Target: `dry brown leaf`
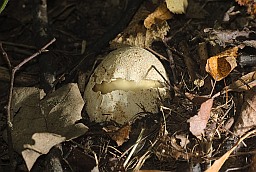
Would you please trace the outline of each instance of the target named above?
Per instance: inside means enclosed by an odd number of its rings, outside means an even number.
[[[210,114],[213,103],[213,99],[210,99],[201,104],[200,111],[199,109],[198,115],[196,115],[190,118],[188,121],[190,124],[190,132],[195,136],[200,139],[201,139],[202,135],[204,135],[204,128],[205,130],[209,117],[210,119]]]
[[[118,130],[115,134],[111,136],[112,140],[116,141],[117,145],[120,146],[129,139],[129,135],[131,130],[131,126],[128,124],[124,126]]]
[[[237,141],[237,142],[230,150],[225,153],[222,157],[215,161],[211,167],[204,172],[218,172],[221,168],[230,155],[237,147],[242,141],[248,137],[253,134],[256,134],[256,130],[252,130],[254,131],[249,132]]]
[[[242,106],[242,108],[240,116],[238,118],[237,122],[234,126],[234,134],[240,136],[247,132],[248,131],[252,128],[255,127],[256,121],[256,87],[254,87],[247,92],[246,92],[245,96],[245,100]]]
[[[248,14],[255,15],[256,17],[256,1],[254,0],[235,0],[237,1],[239,5],[244,6],[248,7],[247,8],[247,10]]]
[[[155,24],[160,21],[161,22],[172,18],[172,14],[170,12],[167,8],[166,4],[165,3],[161,3],[163,4],[159,5],[155,11],[149,15],[147,17],[144,21],[144,26],[148,29],[150,29],[153,24]]]
[[[186,92],[185,95],[193,104],[200,105],[204,102],[209,99],[209,98],[208,94],[207,96],[198,96],[198,95]]]
[[[231,71],[237,66],[236,59],[238,51],[238,47],[234,47],[223,52],[218,55],[210,57],[207,61],[207,63],[205,68],[208,73],[210,73],[213,78],[217,81],[219,81],[223,79],[228,76]]]
[[[172,13],[176,14],[180,14],[185,13],[186,9],[188,5],[188,0],[165,0],[167,5],[167,7]]]
[[[31,169],[37,158],[43,154],[47,154],[53,146],[67,140],[69,140],[80,136],[86,132],[88,128],[84,125],[76,122],[81,119],[81,113],[84,103],[78,88],[76,84],[69,84],[44,97],[44,92],[38,88],[30,87],[15,88],[13,94],[13,103],[12,107],[15,113],[16,113],[13,122],[13,144],[16,151],[22,154],[23,157],[29,170]]]
[[[251,89],[251,88],[256,86],[256,71],[252,71],[254,72],[251,72],[243,76],[239,79],[233,83],[223,89],[226,91],[235,91],[239,92],[244,91]]]
[[[144,3],[139,9],[126,29],[121,33],[113,40],[110,42],[110,46],[114,48],[119,48],[125,46],[136,46],[144,48],[150,47],[153,41],[155,41],[162,40],[167,34],[170,28],[166,21],[158,22],[156,24],[152,25],[150,29],[147,29],[141,21],[144,21],[146,18],[150,13],[147,9]]]

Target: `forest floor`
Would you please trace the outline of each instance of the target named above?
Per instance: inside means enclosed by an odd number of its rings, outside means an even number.
[[[43,0],[20,0],[18,1],[9,1],[0,16],[0,171],[68,171],[94,171],[191,171],[196,172],[208,170],[213,171],[256,171],[256,146],[255,142],[256,104],[255,88],[256,82],[256,1],[228,0],[189,0],[181,15],[172,13],[165,7],[159,7],[165,3],[160,0],[131,1],[107,0],[52,0],[47,2]],[[37,111],[33,108],[26,111],[32,116],[21,117],[26,105],[18,107],[9,106],[8,101],[15,99],[9,95],[16,87],[23,88],[42,88],[47,95],[51,95],[68,83],[77,83],[82,96],[92,72],[110,51],[126,45],[143,47],[152,53],[162,62],[169,77],[170,98],[159,107],[159,113],[153,114],[145,110],[139,117],[122,125],[112,121],[98,123],[91,121],[84,108],[77,118],[81,128],[60,128],[67,126],[58,124],[58,120],[53,119],[48,123],[38,122],[36,115]],[[50,143],[62,129],[67,135],[58,138],[56,142]],[[15,66],[25,61],[24,66],[15,68],[14,82],[11,81],[11,74]],[[37,149],[31,146],[27,142],[28,132]],[[51,133],[46,137],[34,138],[37,133]],[[21,93],[27,96],[32,94],[26,89]],[[27,103],[37,101],[29,97]],[[12,133],[12,142],[6,134]],[[25,148],[33,153],[24,154]],[[28,59],[33,54],[38,52],[35,57]],[[53,129],[49,130],[51,123],[57,132]],[[39,128],[45,125],[47,130]],[[6,125],[13,121],[12,126]],[[49,43],[46,49],[42,47]],[[14,97],[18,94],[14,90]],[[187,2],[180,0],[179,3]],[[159,11],[154,13],[158,7]],[[13,88],[10,83],[15,84]]]

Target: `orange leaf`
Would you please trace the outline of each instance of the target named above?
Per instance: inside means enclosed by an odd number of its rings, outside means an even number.
[[[238,47],[234,47],[223,52],[218,55],[210,57],[207,61],[206,67],[205,68],[207,72],[211,74],[212,77],[217,81],[219,81],[223,79],[227,76],[228,76],[231,71],[237,66],[236,60],[238,49]]]

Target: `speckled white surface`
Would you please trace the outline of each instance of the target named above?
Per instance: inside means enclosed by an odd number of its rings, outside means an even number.
[[[84,98],[86,102],[86,109],[89,116],[92,121],[100,122],[108,120],[114,120],[119,123],[122,124],[129,121],[136,114],[143,111],[140,107],[144,107],[146,111],[153,112],[157,112],[159,107],[160,99],[164,99],[169,97],[168,90],[164,80],[155,69],[151,68],[153,64],[157,69],[165,78],[168,82],[168,78],[164,68],[160,61],[151,53],[143,48],[135,47],[124,47],[116,50],[107,55],[94,72],[90,78],[85,90]],[[129,81],[134,81],[135,84],[143,80],[152,80],[159,81],[163,86],[160,88],[151,88],[153,87],[129,91],[120,90],[116,90],[103,94],[99,91],[95,91],[93,89],[95,85],[100,84],[104,81],[108,83],[117,79],[121,79]]]

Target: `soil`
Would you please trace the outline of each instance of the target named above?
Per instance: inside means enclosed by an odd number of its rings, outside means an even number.
[[[210,0],[206,1],[198,0],[190,0],[186,14],[175,14],[167,22],[170,29],[164,39],[153,41],[149,48],[163,63],[169,76],[171,85],[170,93],[172,98],[166,102],[164,110],[157,114],[145,113],[129,124],[131,130],[127,141],[118,146],[113,138],[123,127],[112,121],[100,123],[91,122],[84,109],[81,122],[89,127],[89,131],[84,135],[71,141],[67,141],[53,147],[49,153],[40,157],[34,165],[31,171],[92,171],[96,168],[100,171],[132,171],[137,167],[141,166],[140,170],[179,171],[203,171],[209,168],[213,162],[234,146],[239,137],[233,134],[233,127],[239,117],[244,99],[245,91],[239,91],[227,92],[215,98],[210,118],[207,124],[205,135],[200,139],[192,134],[187,120],[198,113],[202,102],[209,99],[209,95],[215,95],[233,82],[250,72],[255,71],[255,60],[248,61],[237,60],[238,66],[224,79],[213,84],[214,80],[205,70],[206,60],[210,57],[220,53],[227,49],[240,45],[250,39],[255,39],[256,22],[254,14],[249,14],[247,6],[240,6],[235,0]],[[37,87],[42,88],[49,93],[67,83],[73,82],[78,83],[81,93],[93,70],[105,55],[114,49],[109,43],[119,34],[124,31],[133,15],[132,13],[138,11],[139,2],[112,0],[52,0],[47,3],[47,21],[38,20],[36,11],[41,1],[18,0],[20,1],[9,1],[6,7],[0,15],[0,40],[11,64],[15,66],[47,44],[51,39],[56,38],[55,42],[49,47],[49,51],[34,58],[23,66],[15,76],[14,87]],[[7,115],[6,110],[10,85],[10,76],[8,62],[1,53],[0,61],[0,171],[10,171],[10,158],[8,154],[8,145],[3,136],[7,126]],[[222,167],[220,171],[234,170],[239,171],[251,171],[255,163],[255,138],[248,139],[233,153]],[[229,30],[250,32],[250,37],[234,37],[233,43],[220,44],[212,42],[217,40],[205,32],[206,27],[223,33]],[[21,155],[14,151],[15,171],[28,171]],[[125,152],[130,151],[144,128],[144,137],[129,162],[125,165],[128,156]],[[255,43],[251,46],[245,45],[243,49],[239,49],[239,55],[250,55],[255,58],[256,47]],[[154,3],[148,0],[142,2],[150,14],[161,2]],[[205,59],[201,59],[199,49],[205,45],[207,54]],[[227,22],[222,20],[227,15],[227,11],[234,6],[234,10],[229,13]],[[204,82],[203,87],[194,83],[196,79]],[[190,100],[188,94],[197,98],[194,102]],[[234,120],[230,127],[225,128],[227,123]],[[190,141],[185,147],[180,146],[185,142]],[[44,74],[49,74],[50,78],[44,78]],[[106,131],[112,127],[111,133]],[[52,77],[54,78],[54,82],[49,81]],[[85,78],[83,83],[81,77]],[[118,129],[113,131],[113,127]]]

